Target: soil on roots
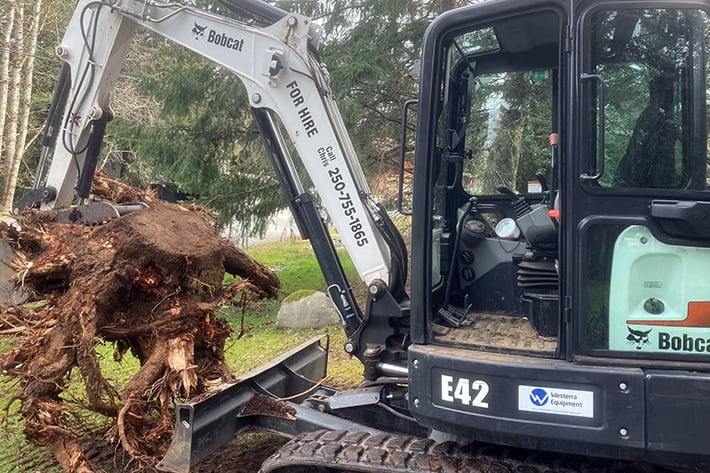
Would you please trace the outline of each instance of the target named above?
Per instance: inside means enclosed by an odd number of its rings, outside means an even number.
[[[29,211],[18,217],[18,226],[2,225],[0,232],[16,251],[15,267],[17,284],[33,294],[32,299],[47,301],[41,306],[0,307],[0,326],[25,327],[15,349],[0,358],[4,372],[19,377],[21,390],[18,394],[27,436],[49,446],[64,470],[84,473],[95,472],[91,455],[76,428],[65,394],[72,369],[78,371],[82,383],[84,408],[111,419],[110,428],[104,433],[109,451],[122,450],[135,468],[150,470],[163,454],[173,434],[171,406],[176,398],[185,399],[207,392],[210,387],[233,378],[224,360],[224,345],[231,332],[228,324],[214,313],[225,304],[245,304],[252,298],[275,297],[280,284],[274,274],[217,234],[214,228],[199,212],[152,200],[149,207],[93,227],[58,223],[51,212]],[[113,360],[118,363],[129,350],[140,361],[140,368],[119,388],[104,375],[96,349],[98,343],[114,343]],[[231,286],[222,286],[225,272],[238,276]]]

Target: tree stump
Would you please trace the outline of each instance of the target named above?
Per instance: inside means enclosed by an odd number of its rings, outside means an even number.
[[[209,386],[232,378],[224,358],[224,344],[231,331],[228,324],[214,313],[240,293],[242,298],[275,297],[280,283],[272,272],[217,235],[214,228],[197,213],[175,205],[152,201],[149,207],[93,228],[57,223],[50,212],[29,211],[18,218],[21,230],[8,225],[0,228],[19,256],[15,261],[17,283],[35,294],[35,299],[45,299],[48,303],[39,309],[3,307],[0,325],[11,317],[27,328],[15,349],[2,358],[3,369],[21,378],[20,401],[27,435],[50,446],[66,471],[93,471],[67,419],[67,407],[61,397],[72,369],[77,367],[85,388],[87,408],[116,420],[112,428],[123,449],[133,457],[151,465],[162,454],[172,436],[171,402],[176,398],[188,398],[205,392]],[[103,376],[96,351],[97,343],[114,343],[114,360],[119,362],[129,349],[140,362],[140,368],[121,390]],[[239,277],[234,284],[223,288],[224,271]]]

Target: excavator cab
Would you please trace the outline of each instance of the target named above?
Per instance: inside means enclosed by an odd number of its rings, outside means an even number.
[[[416,417],[442,439],[473,439],[519,446],[705,468],[710,464],[705,436],[709,419],[706,394],[710,381],[710,283],[705,275],[710,259],[709,195],[707,189],[708,39],[710,35],[710,10],[706,2],[685,3],[531,2],[484,2],[438,19],[428,31],[424,45],[415,160],[414,227],[427,230],[415,233],[412,244],[412,345],[410,349],[410,408]]]

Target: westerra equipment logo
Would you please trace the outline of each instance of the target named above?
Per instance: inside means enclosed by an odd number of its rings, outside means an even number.
[[[547,386],[518,385],[518,410],[548,415],[560,415],[591,418],[594,418],[594,392],[588,390],[555,388]]]
[[[225,33],[219,33],[210,28],[207,34],[207,42],[213,44],[240,52],[242,52],[244,44],[244,39],[233,38]],[[205,36],[205,31],[208,27],[207,25],[203,26],[198,24],[195,21],[192,32],[195,36],[195,40]]]
[[[545,390],[540,388],[535,388],[530,393],[530,400],[534,405],[539,406],[543,406],[548,403],[549,398],[549,394]]]

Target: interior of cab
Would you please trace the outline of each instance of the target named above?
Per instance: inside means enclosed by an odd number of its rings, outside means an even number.
[[[558,132],[560,18],[557,12],[545,10],[483,26],[451,38],[446,85],[442,84],[442,113],[439,120],[438,151],[439,172],[434,195],[434,271],[434,291],[439,302],[434,321],[435,342],[456,345],[477,345],[508,350],[524,350],[550,356],[555,354],[559,327],[557,254],[558,246],[557,222],[548,213],[554,209],[557,181],[553,166],[558,150],[554,138]],[[519,344],[511,343],[512,332],[518,337]]]

